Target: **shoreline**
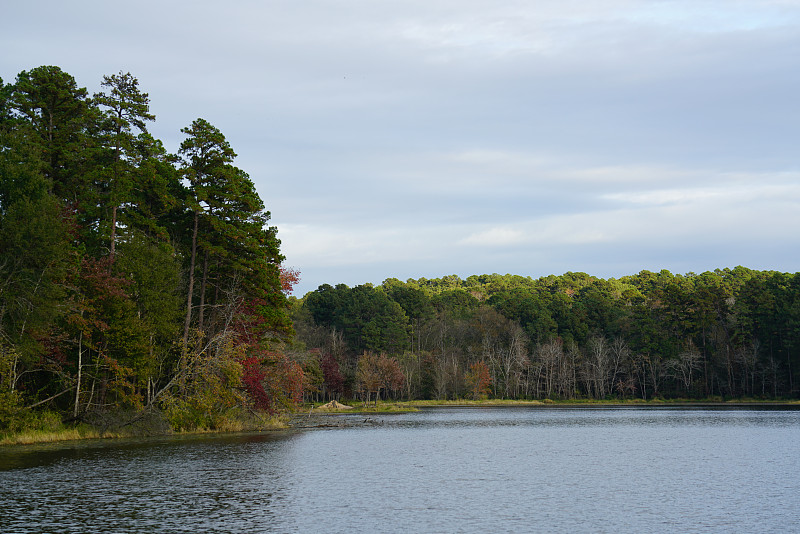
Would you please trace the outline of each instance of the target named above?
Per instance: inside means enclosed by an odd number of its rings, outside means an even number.
[[[102,432],[94,427],[66,428],[48,431],[42,430],[33,430],[5,436],[0,441],[0,448],[19,448],[51,444],[55,446],[92,441],[121,441],[129,439],[173,438],[235,434],[254,434],[316,428],[339,428],[353,425],[349,423],[333,422],[343,415],[365,417],[365,421],[356,426],[371,426],[370,416],[412,413],[428,408],[513,408],[517,407],[556,408],[626,408],[713,407],[744,408],[763,407],[800,409],[800,400],[768,400],[734,399],[726,401],[714,399],[634,400],[567,400],[561,401],[484,399],[480,400],[460,399],[456,400],[380,401],[377,407],[354,406],[345,410],[319,410],[317,406],[271,417],[268,424],[250,426],[244,425],[235,428],[203,429],[157,433]]]
[[[728,406],[732,407],[743,406],[771,406],[800,407],[800,400],[764,400],[742,399],[721,400],[715,399],[661,399],[645,400],[637,399],[621,400],[617,399],[613,400],[513,400],[493,399],[479,400],[459,399],[452,400],[402,401],[395,403],[400,406],[407,406],[419,408],[434,407],[557,407],[603,407],[607,406],[636,407],[703,406]]]

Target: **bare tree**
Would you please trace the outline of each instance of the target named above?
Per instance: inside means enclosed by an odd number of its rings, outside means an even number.
[[[627,391],[631,390],[631,382],[627,379],[623,380],[621,376],[623,369],[631,363],[631,351],[626,342],[620,337],[615,337],[609,345],[611,364],[610,369],[609,384],[608,391],[611,392],[618,384],[623,384],[623,389]]]
[[[536,360],[540,371],[539,375],[543,383],[544,393],[547,398],[553,396],[559,376],[560,369],[564,357],[563,342],[559,337],[546,343],[538,345],[535,352]]]
[[[563,355],[559,369],[559,376],[558,381],[559,395],[564,398],[573,398],[577,387],[578,371],[578,366],[582,357],[581,352],[577,344],[573,341],[568,344],[566,352]]]
[[[666,367],[668,375],[682,383],[687,393],[689,393],[693,382],[694,371],[700,369],[701,355],[694,346],[690,346],[690,348],[680,353],[677,358],[666,361]]]
[[[742,391],[746,394],[753,394],[755,387],[755,378],[759,371],[758,360],[758,356],[759,344],[757,340],[753,342],[737,348],[734,353],[734,360],[742,367],[741,379],[742,377]]]
[[[611,364],[611,353],[608,342],[604,336],[597,335],[589,339],[587,350],[587,357],[585,370],[584,370],[587,387],[597,399],[605,397],[608,391],[608,378],[610,374]]]

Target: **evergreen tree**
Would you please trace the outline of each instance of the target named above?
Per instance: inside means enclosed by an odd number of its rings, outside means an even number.
[[[152,121],[156,119],[149,111],[149,99],[147,93],[142,93],[138,87],[138,80],[129,73],[121,73],[104,77],[102,85],[107,91],[94,94],[94,102],[104,109],[101,137],[105,149],[110,152],[110,163],[104,170],[106,204],[111,207],[109,249],[112,260],[115,254],[118,210],[125,201],[130,201],[133,178],[135,171],[136,136],[134,130],[147,134],[146,121]]]
[[[95,143],[92,136],[97,124],[97,114],[88,98],[86,88],[79,88],[73,77],[55,66],[44,66],[19,73],[11,94],[11,108],[15,117],[21,119],[13,124],[18,132],[36,145],[38,150],[28,152],[40,158],[43,175],[47,178],[56,197],[77,205],[95,201],[90,195],[90,186],[88,178]]]

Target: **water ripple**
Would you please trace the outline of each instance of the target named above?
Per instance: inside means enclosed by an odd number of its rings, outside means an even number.
[[[0,533],[64,532],[71,533],[182,532],[305,532],[309,531],[530,532],[573,531],[699,532],[720,531],[781,532],[800,531],[800,512],[795,504],[800,486],[800,410],[628,409],[447,409],[373,417],[369,425],[267,434],[83,444],[67,449],[50,446],[0,450]]]

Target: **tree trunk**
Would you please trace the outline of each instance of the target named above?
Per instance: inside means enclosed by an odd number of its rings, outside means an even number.
[[[190,264],[189,273],[189,283],[187,293],[187,307],[184,328],[182,343],[182,360],[186,357],[189,330],[191,319],[194,278],[195,265],[199,216],[199,212],[195,210],[194,215],[194,222],[192,238],[192,243]]]
[[[205,298],[207,282],[208,265],[208,261],[209,255],[207,249],[204,254],[203,267],[203,272],[201,284],[201,290],[199,311],[198,320],[198,329],[203,333],[204,325],[204,318]]]
[[[115,257],[115,240],[117,217],[117,208],[116,203],[112,209],[111,235],[110,240],[110,257],[112,264]]]
[[[77,417],[79,410],[79,400],[81,388],[82,355],[82,331],[79,335],[79,339],[77,359],[77,376],[75,398],[74,408],[73,413],[73,417]]]
[[[113,179],[110,189],[111,202],[113,201],[110,243],[110,259],[113,264],[115,256],[115,242],[117,218],[117,203],[114,190],[118,185],[119,164],[120,158],[121,148],[118,143],[115,147]],[[116,133],[117,133],[117,140],[121,132],[119,128]]]

